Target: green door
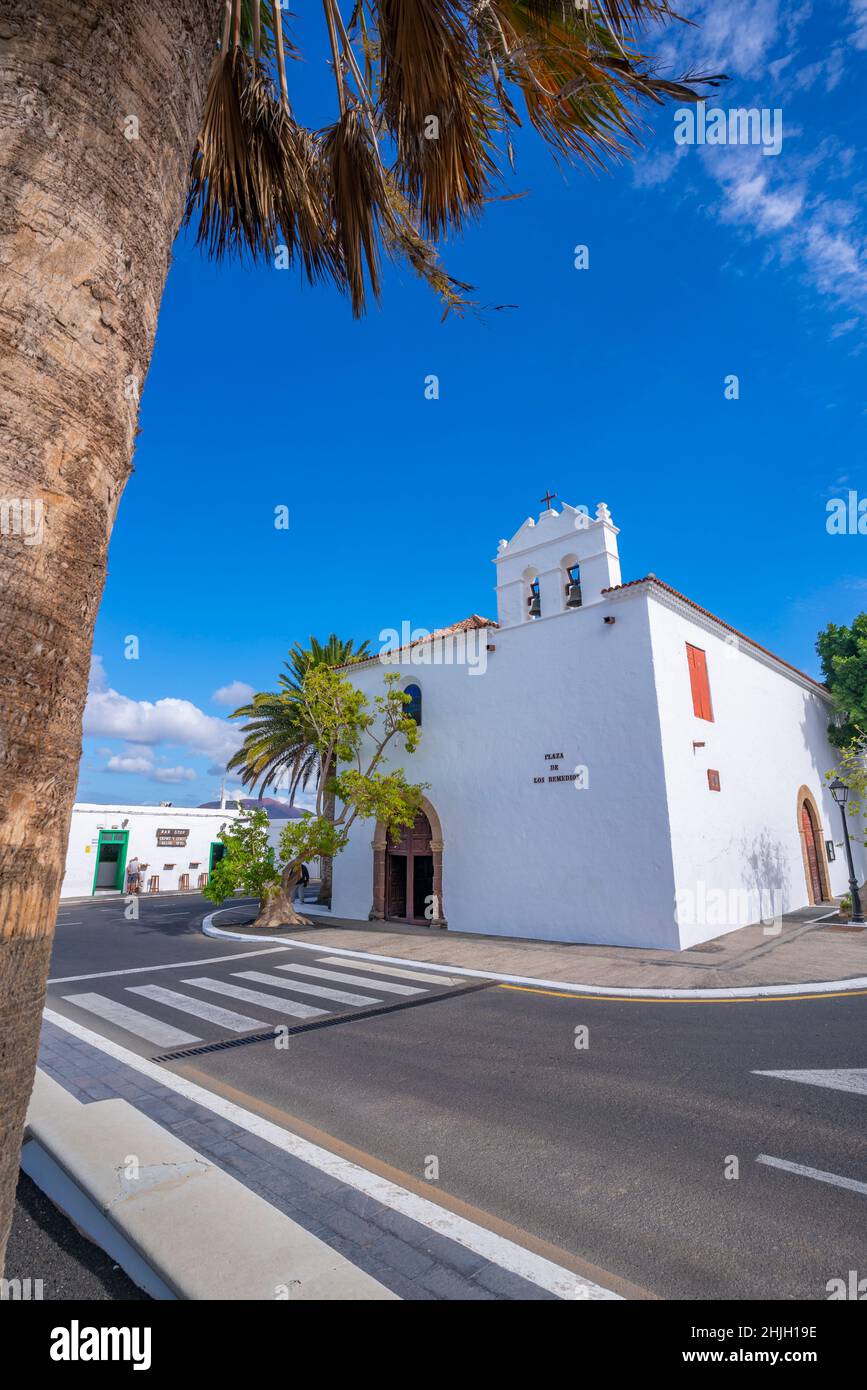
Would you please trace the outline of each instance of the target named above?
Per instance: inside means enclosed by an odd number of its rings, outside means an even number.
[[[218,842],[211,842],[210,848],[209,869],[209,878],[216,864],[223,858],[226,853],[226,847],[224,843],[220,841]]]
[[[123,891],[128,847],[128,831],[103,831],[99,835],[92,893],[99,889]]]

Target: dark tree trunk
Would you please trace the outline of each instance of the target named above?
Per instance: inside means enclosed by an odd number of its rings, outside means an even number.
[[[279,884],[261,900],[259,915],[253,925],[258,928],[277,928],[285,926],[311,925],[310,920],[295,912],[294,901],[294,894],[301,877],[301,862],[297,861],[284,869]]]
[[[0,1132],[0,1268],[11,1219],[23,1123],[34,1074],[42,1005],[77,775],[93,626],[103,588],[109,535],[131,464],[140,393],[150,358],[171,248],[182,215],[187,168],[198,127],[222,4],[213,0],[4,0],[0,24],[0,260],[3,282],[0,298],[0,501],[6,501],[0,533]]]

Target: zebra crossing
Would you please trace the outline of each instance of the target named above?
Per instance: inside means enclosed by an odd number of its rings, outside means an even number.
[[[148,970],[119,972],[124,978],[95,976],[99,988],[58,989],[58,997],[74,1011],[79,1010],[93,1023],[108,1025],[111,1031],[164,1051],[265,1032],[287,1021],[295,1026],[370,1009],[379,1010],[440,997],[473,982],[466,978],[335,956],[314,957],[316,964],[306,964],[309,954],[277,964],[269,951],[266,970],[249,968],[250,960],[226,960],[202,973],[191,972],[190,962],[173,967],[161,967],[161,980],[139,980]],[[174,978],[165,982],[167,968]]]

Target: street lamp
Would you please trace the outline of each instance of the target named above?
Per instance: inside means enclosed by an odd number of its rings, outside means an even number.
[[[851,921],[855,923],[863,923],[864,919],[855,874],[850,841],[846,808],[849,795],[849,786],[838,777],[830,783],[830,788],[833,798],[840,808],[843,821],[845,845],[849,870],[849,883],[852,906]]]

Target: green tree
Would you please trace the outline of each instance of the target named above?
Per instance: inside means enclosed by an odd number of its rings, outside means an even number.
[[[306,707],[297,700],[306,673],[315,666],[341,667],[368,657],[368,644],[365,640],[356,648],[353,639],[341,639],[333,632],[324,644],[311,635],[308,649],[296,644],[290,651],[284,670],[278,677],[278,691],[256,693],[250,703],[234,711],[230,718],[244,718],[250,721],[244,728],[244,743],[227,765],[229,769],[239,771],[244,784],[253,789],[259,784],[260,794],[278,780],[287,784],[291,802],[299,787],[305,789],[319,769],[314,730],[305,719]],[[322,857],[322,878],[318,899],[319,903],[330,904],[332,891],[333,857],[327,855]],[[335,813],[334,791],[327,789],[323,809],[324,816],[333,822]],[[331,788],[335,767],[325,769],[326,788]]]
[[[841,750],[837,766],[825,774],[829,783],[838,777],[849,786],[849,796],[846,803],[846,811],[853,824],[849,826],[851,836],[867,846],[867,826],[864,819],[867,814],[867,747],[864,740],[859,740]]]
[[[829,741],[837,748],[849,748],[854,744],[867,742],[867,613],[860,613],[850,627],[831,624],[818,636],[816,646],[821,660],[824,679],[834,701],[835,710],[828,729]]]
[[[238,892],[261,900],[280,877],[276,862],[275,850],[269,839],[269,819],[265,810],[245,810],[217,836],[227,850],[213,868],[203,892],[210,901],[220,904]]]
[[[333,859],[345,846],[356,817],[380,819],[389,834],[398,837],[401,829],[413,824],[421,808],[423,785],[409,783],[401,767],[385,772],[381,767],[387,749],[397,740],[410,755],[416,748],[422,732],[405,711],[411,698],[398,688],[399,673],[385,674],[383,692],[375,695],[372,703],[347,678],[328,665],[316,665],[309,668],[296,695],[291,697],[300,708],[300,716],[313,732],[317,770],[317,797],[315,814],[286,824],[280,839],[280,883],[266,888],[256,925],[264,928],[309,923],[295,912],[293,900],[304,861],[320,856]],[[326,800],[332,793],[340,806],[331,817],[324,813]],[[333,778],[327,772],[336,768]]]
[[[838,777],[850,787],[850,794],[847,803],[847,812],[853,823],[849,832],[866,845],[864,816],[867,811],[867,613],[858,614],[850,627],[830,624],[818,635],[816,646],[821,660],[824,679],[834,701],[834,711],[827,730],[830,743],[839,750],[838,765],[826,774],[826,781]]]

